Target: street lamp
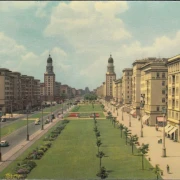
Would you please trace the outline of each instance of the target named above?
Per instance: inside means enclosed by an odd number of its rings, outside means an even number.
[[[27,116],[27,139],[25,140],[29,141],[29,135],[28,122],[28,115],[29,105],[26,106]]]
[[[163,142],[162,153],[162,157],[166,157],[166,153],[165,140],[165,117],[166,113],[166,109],[165,106],[162,110],[163,116]]]
[[[41,119],[42,117],[42,125],[41,130],[44,130],[44,126],[43,117],[43,105],[41,101],[41,106],[42,114]]]
[[[143,131],[142,118],[142,108],[143,108],[145,103],[144,98],[145,98],[145,94],[141,94],[141,99],[142,99],[140,103],[141,111],[140,115],[141,121],[140,125],[141,123],[141,137],[143,137]]]
[[[2,156],[1,149],[1,145],[0,147],[0,163],[2,160]],[[0,123],[0,143],[1,141],[1,121]],[[2,111],[0,111],[0,120],[2,116]]]
[[[131,114],[129,112],[129,127],[131,127]]]

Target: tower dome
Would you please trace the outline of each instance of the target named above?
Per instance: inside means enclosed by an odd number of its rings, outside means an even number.
[[[47,60],[47,63],[52,63],[52,59],[49,53],[49,56]]]
[[[108,60],[108,63],[113,63],[113,59],[111,55],[110,56]]]

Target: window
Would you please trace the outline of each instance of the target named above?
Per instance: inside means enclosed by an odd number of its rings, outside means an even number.
[[[178,83],[178,79],[179,79],[177,74],[176,77],[176,83]]]
[[[178,119],[178,113],[176,113],[176,119]]]
[[[162,98],[162,103],[165,103],[165,98]]]
[[[162,78],[165,78],[165,73],[162,73]]]
[[[165,90],[162,90],[162,94],[165,94]]]
[[[162,86],[165,86],[165,81],[162,81]]]
[[[157,106],[156,110],[159,111],[159,106]]]
[[[158,72],[157,71],[156,77],[159,78],[159,76],[160,76]]]
[[[178,100],[176,100],[176,108],[178,108]]]

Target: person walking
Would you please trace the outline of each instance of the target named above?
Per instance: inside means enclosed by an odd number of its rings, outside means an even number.
[[[169,173],[169,169],[170,171],[169,165],[167,165],[167,173]]]

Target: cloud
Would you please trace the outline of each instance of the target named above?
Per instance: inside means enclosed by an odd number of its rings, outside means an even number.
[[[32,10],[32,8],[36,8],[36,13],[34,14],[38,17],[44,17],[46,16],[46,12],[44,10],[45,7],[47,6],[48,2],[36,1],[27,1],[29,2],[23,1],[13,1],[10,3],[5,1],[1,1],[0,4],[0,12],[11,12],[23,10],[21,11],[25,10],[24,11],[31,8]]]
[[[125,12],[128,8],[127,2],[80,2],[76,2],[70,2],[69,4],[65,3],[59,3],[59,5],[53,9],[50,20],[50,23],[47,27],[44,32],[45,36],[50,36],[64,37],[76,48],[84,48],[82,47],[93,48],[97,49],[94,46],[95,43],[102,43],[102,44],[116,41],[117,42],[122,39],[131,38],[131,34],[125,29],[124,24],[122,20],[115,15]]]

